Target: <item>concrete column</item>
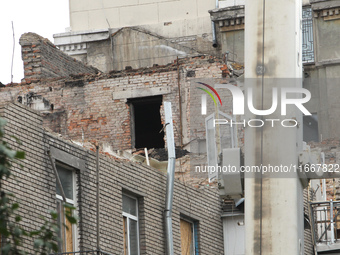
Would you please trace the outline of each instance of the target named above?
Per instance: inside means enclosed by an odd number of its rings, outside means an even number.
[[[301,58],[301,0],[287,0],[283,1],[265,0],[246,0],[245,17],[245,89],[253,88],[254,107],[259,110],[272,108],[272,91],[273,87],[278,87],[278,106],[276,111],[268,116],[256,116],[248,111],[246,115],[246,122],[250,119],[262,119],[267,123],[261,128],[254,128],[247,126],[245,132],[245,166],[251,166],[282,166],[293,166],[298,164],[298,153],[301,149],[302,137],[302,116],[300,111],[294,106],[287,107],[287,116],[281,116],[280,102],[281,88],[285,87],[292,88],[301,88],[302,67]],[[303,254],[303,188],[297,174],[286,175],[280,174],[246,174],[245,185],[245,205],[246,255],[256,254],[269,255]],[[285,119],[296,119],[300,127],[282,127],[281,122]],[[273,128],[265,119],[279,119]]]

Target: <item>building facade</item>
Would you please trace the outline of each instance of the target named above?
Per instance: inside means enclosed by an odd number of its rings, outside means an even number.
[[[75,205],[79,221],[77,225],[66,231],[65,243],[61,244],[66,252],[86,251],[97,250],[97,236],[100,235],[99,248],[109,254],[165,254],[165,249],[163,216],[164,210],[166,186],[166,175],[154,168],[124,160],[119,160],[101,153],[99,157],[99,194],[96,191],[97,158],[93,148],[87,149],[64,139],[58,135],[47,132],[43,127],[43,118],[39,112],[17,103],[4,104],[0,109],[1,117],[8,121],[5,129],[6,133],[6,139],[11,147],[26,152],[26,157],[21,163],[24,167],[14,164],[12,171],[14,178],[5,182],[4,190],[14,193],[20,205],[19,212],[23,219],[21,224],[25,230],[30,231],[38,228],[44,221],[40,216],[48,218],[50,210],[57,210],[60,199],[60,195],[52,165],[56,166],[65,194],[68,203]],[[176,254],[223,254],[222,223],[220,216],[221,210],[221,202],[216,189],[197,189],[186,185],[182,181],[176,180],[174,185],[173,222],[174,250]],[[33,240],[25,238],[22,243],[25,251],[32,254]],[[99,233],[96,227],[96,196],[99,195]],[[10,136],[19,138],[22,144],[18,145]],[[184,253],[188,249],[196,252]],[[52,157],[52,162],[48,157],[49,152]]]

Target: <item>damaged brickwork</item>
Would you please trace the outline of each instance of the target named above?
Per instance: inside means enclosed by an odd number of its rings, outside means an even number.
[[[34,95],[35,101],[34,109],[40,110],[44,116],[44,126],[61,134],[68,139],[94,141],[98,141],[102,143],[107,143],[115,150],[131,149],[133,145],[131,139],[131,109],[128,103],[128,99],[144,96],[162,96],[162,101],[170,101],[172,104],[175,138],[176,145],[181,146],[180,142],[184,143],[189,142],[190,130],[190,106],[190,81],[191,77],[187,77],[187,72],[195,71],[195,79],[211,78],[222,79],[226,70],[225,65],[213,57],[205,56],[183,59],[178,63],[135,70],[114,71],[108,74],[94,75],[73,75],[66,79],[53,79],[49,81],[32,83],[28,86],[23,84],[8,86],[0,89],[0,95],[3,101],[17,101],[29,105],[34,101],[27,102],[27,97]],[[182,124],[180,121],[179,104],[182,103]],[[163,105],[160,110],[163,125],[164,123]],[[178,90],[180,86],[181,92],[181,102],[179,102]],[[203,126],[198,132],[204,132]],[[180,130],[182,130],[182,138],[180,139]],[[201,104],[198,100],[195,104]]]
[[[24,84],[28,84],[40,81],[42,79],[58,77],[66,77],[71,74],[86,73],[97,73],[98,71],[95,67],[87,66],[71,57],[63,53],[53,44],[47,39],[40,36],[34,33],[26,33],[21,36],[19,42],[22,48],[22,59],[24,63],[24,78],[22,82]]]
[[[24,65],[26,70],[39,59],[58,58],[65,62],[65,66],[72,65],[69,69],[74,74],[69,74],[59,69],[53,69],[56,73],[48,78],[38,78],[29,80],[25,79],[21,84],[13,84],[0,88],[0,96],[3,102],[18,102],[40,111],[43,117],[43,126],[49,130],[61,134],[64,138],[83,143],[99,143],[103,147],[113,151],[132,150],[140,148],[135,140],[137,127],[134,122],[135,113],[137,109],[140,114],[144,106],[133,102],[141,98],[158,97],[161,101],[159,112],[160,116],[159,130],[152,131],[157,133],[161,131],[165,119],[163,105],[165,101],[171,102],[173,115],[175,144],[179,148],[189,150],[196,158],[187,156],[178,160],[176,167],[176,176],[198,187],[210,186],[206,173],[193,177],[190,163],[198,159],[206,165],[205,117],[200,114],[202,91],[196,88],[203,82],[212,85],[218,83],[227,83],[230,74],[227,65],[220,59],[212,56],[204,55],[182,58],[166,65],[156,65],[152,67],[135,69],[126,66],[125,70],[104,73],[86,72],[88,67],[84,66],[85,70],[74,71],[81,63],[77,61],[68,62],[70,57],[57,49],[47,40],[35,34],[30,33],[22,36]],[[231,115],[232,103],[230,91],[221,89],[219,93],[223,99],[223,106],[220,110]],[[213,102],[209,98],[208,115],[215,111]],[[38,47],[47,48],[50,50],[32,53],[28,51]],[[243,145],[243,131],[239,130],[239,139]],[[44,72],[45,77],[50,73]],[[165,133],[163,144],[166,140]],[[216,186],[216,182],[212,186]]]
[[[339,138],[335,138],[333,139],[328,139],[324,140],[321,142],[310,142],[309,145],[310,146],[312,150],[317,150],[320,152],[324,153],[325,164],[340,164],[340,140]],[[331,200],[338,201],[340,200],[340,180],[337,178],[333,179],[326,179],[326,184],[327,200]],[[320,183],[320,188],[322,185],[320,181]]]

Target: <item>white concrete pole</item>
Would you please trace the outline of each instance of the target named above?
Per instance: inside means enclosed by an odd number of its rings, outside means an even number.
[[[278,94],[280,98],[282,87],[301,88],[302,67],[301,58],[301,0],[286,0],[282,1],[266,0],[246,0],[245,15],[245,88],[252,88],[254,107],[259,110],[272,108],[272,87],[278,87]],[[263,174],[247,174],[245,181],[245,216],[246,238],[246,255],[254,254],[269,255],[303,254],[303,189],[297,174],[293,174],[293,178],[273,178],[273,174]],[[281,116],[279,99],[278,109],[270,116],[257,116],[246,111],[246,122],[250,119],[280,119],[275,124],[274,128],[267,124],[262,128],[256,128],[246,127],[245,134],[245,166],[252,166],[268,165],[275,166],[293,166],[298,164],[298,153],[301,149],[302,139],[302,114],[295,106],[288,107],[287,116]],[[300,127],[286,128],[280,124],[282,119],[296,119]],[[269,80],[279,78],[277,81]]]

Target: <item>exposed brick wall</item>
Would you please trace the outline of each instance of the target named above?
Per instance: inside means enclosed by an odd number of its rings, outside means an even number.
[[[334,138],[332,139],[327,139],[317,143],[315,142],[310,142],[309,144],[312,150],[313,149],[317,149],[325,154],[325,163],[328,164],[340,164],[340,139],[338,138]],[[326,179],[326,186],[327,200],[340,200],[340,179],[336,178],[334,179]]]
[[[24,83],[29,84],[32,82],[37,82],[44,78],[48,78],[69,76],[70,74],[87,73],[98,73],[97,69],[90,66],[87,66],[57,49],[50,41],[34,33],[26,33],[21,36],[19,43],[22,47],[22,59],[24,63]]]
[[[115,97],[120,93],[128,92],[135,93],[142,90],[163,91],[163,102],[169,100],[172,104],[175,138],[176,145],[180,145],[180,134],[181,132],[178,87],[181,86],[182,124],[183,143],[189,143],[193,132],[201,137],[205,136],[204,117],[198,120],[197,128],[191,129],[190,119],[191,103],[197,110],[200,103],[198,90],[191,92],[191,82],[204,79],[215,79],[219,81],[225,79],[226,66],[217,59],[209,56],[202,56],[192,58],[181,59],[177,67],[177,63],[164,66],[134,70],[130,70],[101,75],[73,76],[73,78],[52,80],[31,84],[27,86],[20,85],[0,88],[0,96],[3,101],[17,100],[21,98],[21,102],[41,111],[44,117],[44,126],[70,139],[103,142],[110,144],[114,150],[131,149],[131,134],[130,109],[125,98]],[[196,101],[191,100],[191,93],[195,93]],[[188,75],[190,71],[195,71],[195,77]],[[231,99],[226,99],[226,105],[230,105]],[[164,115],[162,106],[161,115],[164,124]],[[180,75],[180,80],[178,85],[178,71]]]
[[[23,218],[22,224],[26,230],[32,230],[38,228],[43,222],[39,215],[48,216],[48,211],[54,209],[56,205],[56,180],[46,153],[51,147],[58,149],[85,161],[86,167],[78,173],[77,184],[79,194],[78,199],[78,212],[80,217],[79,228],[79,242],[82,249],[87,250],[96,248],[96,215],[95,211],[96,195],[96,158],[95,153],[63,140],[59,137],[44,131],[42,126],[43,120],[39,113],[20,104],[8,104],[1,114],[9,121],[6,127],[7,139],[12,147],[21,149],[26,152],[26,159],[22,162],[23,168],[15,164],[12,170],[16,179],[6,183],[6,189],[13,192],[21,202],[19,211]],[[130,162],[117,161],[101,154],[100,159],[100,221],[101,249],[114,254],[123,254],[122,198],[122,190],[125,189],[140,195],[141,212],[140,221],[141,254],[164,254],[164,242],[163,215],[166,184],[166,175],[150,167]],[[180,213],[199,221],[199,244],[200,254],[215,255],[223,254],[223,242],[220,200],[216,189],[197,189],[186,186],[181,182],[176,180],[174,189],[173,228],[175,254],[180,254]],[[32,253],[32,241],[26,237],[23,241],[27,252]],[[13,140],[8,137],[13,134],[20,139],[23,144],[18,147]]]

